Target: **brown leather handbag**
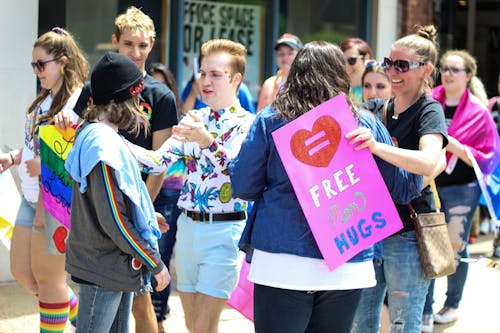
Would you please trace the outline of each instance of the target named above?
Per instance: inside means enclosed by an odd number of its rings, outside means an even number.
[[[426,278],[431,279],[449,275],[455,273],[456,267],[453,251],[448,231],[444,213],[440,212],[424,213],[417,214],[411,204],[408,204],[410,215],[414,223],[417,239],[419,255],[423,269]]]

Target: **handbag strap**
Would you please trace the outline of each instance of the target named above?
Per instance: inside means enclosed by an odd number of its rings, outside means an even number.
[[[385,127],[387,128],[387,109],[389,101],[389,99],[388,99],[384,101],[383,112],[383,117],[382,121]]]
[[[409,203],[408,202],[407,207],[410,213],[410,216],[414,223],[416,224],[418,215],[411,203]]]

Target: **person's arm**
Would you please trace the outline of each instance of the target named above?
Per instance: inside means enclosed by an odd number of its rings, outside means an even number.
[[[164,266],[159,252],[151,247],[147,241],[141,237],[134,225],[132,214],[132,208],[129,200],[120,189],[117,183],[114,169],[100,161],[88,175],[88,198],[92,201],[96,211],[98,222],[102,229],[122,252],[129,254],[138,260],[154,274],[160,273]]]
[[[268,78],[263,84],[259,94],[257,109],[257,112],[259,112],[266,106],[272,103],[272,97],[274,85],[274,81],[276,80],[276,76],[271,76],[273,77]]]
[[[166,171],[165,171],[157,175],[151,174],[148,175],[145,183],[150,197],[153,202],[159,193],[162,187],[164,178]],[[170,137],[172,132],[172,128],[167,128],[162,130],[156,131],[152,133],[152,146],[153,150],[159,149],[164,142]]]
[[[350,140],[350,144],[360,144],[354,149],[360,150],[368,147],[372,153],[387,162],[415,174],[419,174],[425,176],[431,176],[435,173],[436,167],[441,157],[441,152],[443,144],[443,136],[440,134],[427,134],[420,137],[418,150],[405,149],[396,147],[374,140],[370,130],[366,128],[359,128],[347,134],[346,138]]]
[[[229,166],[231,185],[233,196],[245,200],[255,201],[261,197],[267,185],[266,180],[267,176],[266,172],[267,168],[266,166],[269,153],[268,148],[269,135],[266,131],[265,118],[258,116],[252,125],[242,145],[238,155],[232,161]]]
[[[423,187],[423,178],[421,175],[409,172],[403,169],[393,165],[382,159],[376,156],[375,155],[375,160],[391,196],[396,203],[402,204],[406,204],[416,197],[420,196],[420,193]],[[362,133],[366,133],[370,138],[369,141],[372,141],[390,146],[394,144],[385,126],[371,115],[367,116],[366,113],[362,118],[360,124],[362,126],[360,129]]]
[[[11,167],[15,165],[19,165],[21,161],[22,153],[23,149],[19,147],[19,149],[12,150],[9,152],[0,154],[0,174],[2,173]]]
[[[198,144],[201,150],[202,155],[209,159],[217,173],[224,173],[228,172],[227,168],[232,159],[237,155],[251,125],[254,119],[253,115],[245,111],[244,117],[239,117],[240,123],[225,133],[224,144],[219,144],[212,136],[205,127],[205,125],[199,113],[195,111],[190,111],[186,117],[181,121],[179,126],[174,127],[173,132],[175,137],[185,142],[193,142]]]

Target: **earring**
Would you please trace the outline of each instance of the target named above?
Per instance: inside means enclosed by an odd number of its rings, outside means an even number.
[[[61,67],[60,70],[61,75],[63,75],[64,77],[65,72],[65,68],[63,67]]]

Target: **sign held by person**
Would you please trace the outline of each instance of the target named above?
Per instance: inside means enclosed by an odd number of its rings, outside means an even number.
[[[344,263],[369,246],[393,234],[402,228],[402,223],[373,157],[368,149],[355,151],[345,138],[345,134],[357,128],[358,125],[344,96],[338,95],[315,108],[281,128],[273,132],[275,143],[300,204],[320,250],[330,270],[334,269]]]

